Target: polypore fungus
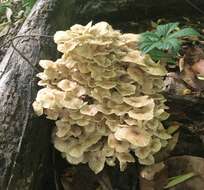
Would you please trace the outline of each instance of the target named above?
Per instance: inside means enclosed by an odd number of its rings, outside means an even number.
[[[115,166],[117,159],[120,165],[120,169],[124,170],[128,162],[135,162],[135,155],[140,163],[149,165],[154,163],[154,154],[158,152],[167,140],[171,137],[160,122],[169,116],[165,111],[164,98],[160,93],[163,87],[163,77],[166,73],[165,68],[160,64],[154,62],[149,55],[142,54],[138,49],[138,41],[139,35],[135,34],[122,34],[118,31],[113,29],[107,22],[100,22],[94,25],[90,23],[85,26],[77,24],[71,27],[70,30],[57,32],[54,37],[55,42],[59,51],[63,53],[62,57],[54,62],[49,60],[44,60],[40,61],[40,66],[45,70],[37,75],[40,78],[39,85],[44,87],[38,92],[36,100],[33,104],[34,109],[38,115],[46,114],[49,119],[56,120],[56,125],[52,137],[54,145],[71,164],[87,163],[96,174],[103,169],[105,164]]]

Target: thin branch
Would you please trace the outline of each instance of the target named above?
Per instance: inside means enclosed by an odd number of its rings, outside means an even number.
[[[185,0],[188,4],[202,14],[204,14],[204,11],[197,6],[190,0]]]
[[[16,48],[12,39],[11,44],[12,46],[15,51],[28,63],[36,72],[40,72],[40,70],[38,69],[33,65],[32,64],[27,57],[22,54],[19,49]]]
[[[97,175],[96,178],[98,182],[103,190],[113,190],[110,180],[106,172],[104,170],[103,172]]]
[[[26,56],[24,56],[22,52],[18,49],[16,47],[14,44],[14,40],[19,39],[17,38],[30,37],[32,38],[39,37],[53,38],[53,36],[46,35],[32,34],[30,35],[22,35],[16,36],[8,40],[1,46],[0,45],[0,49],[6,45],[6,44],[11,43],[11,45],[16,52],[32,67],[36,72],[40,72],[40,70],[38,69],[33,65],[32,64]]]
[[[0,46],[0,49],[12,41],[16,39],[25,37],[29,37],[33,38],[38,37],[53,38],[53,36],[49,35],[45,35],[35,34],[32,34],[28,35],[19,35],[12,38],[11,38],[4,43]]]

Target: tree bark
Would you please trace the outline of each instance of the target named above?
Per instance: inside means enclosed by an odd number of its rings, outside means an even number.
[[[48,175],[49,178],[52,169],[50,165],[51,161],[50,150],[50,123],[42,118],[37,118],[34,114],[32,108],[32,103],[35,99],[38,87],[37,88],[36,71],[27,62],[22,56],[25,56],[35,68],[40,59],[56,59],[55,47],[52,38],[40,37],[41,36],[31,37],[23,37],[25,35],[31,35],[35,34],[42,35],[53,35],[55,30],[62,29],[71,25],[71,23],[68,17],[66,21],[64,19],[65,12],[71,14],[72,4],[73,1],[59,0],[38,0],[36,4],[17,35],[22,37],[13,40],[14,45],[22,54],[21,56],[14,48],[10,47],[0,65],[0,189],[5,190],[24,190],[35,189],[37,190],[46,189],[42,183],[43,176]],[[47,189],[51,189],[48,184]]]

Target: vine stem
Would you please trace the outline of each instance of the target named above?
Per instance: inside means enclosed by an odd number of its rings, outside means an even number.
[[[204,11],[197,6],[190,0],[185,0],[188,4],[202,14],[204,14]]]
[[[24,55],[23,54],[16,46],[14,43],[14,39],[15,40],[19,38],[28,37],[33,38],[38,37],[53,38],[53,36],[49,35],[48,35],[32,34],[30,35],[19,35],[9,39],[10,40],[7,40],[4,44],[0,46],[0,49],[9,43],[11,43],[12,48],[28,63],[36,72],[40,72],[40,70],[38,69],[33,65],[32,64],[26,56]]]

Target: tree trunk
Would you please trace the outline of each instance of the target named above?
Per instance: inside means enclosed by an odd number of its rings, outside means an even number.
[[[13,44],[21,53],[18,52],[11,47],[7,50],[6,54],[0,65],[0,189],[5,190],[25,190],[34,189],[38,190],[45,189],[42,185],[42,180],[45,175],[51,176],[52,169],[50,166],[51,162],[50,149],[50,123],[41,118],[37,118],[33,113],[32,106],[32,102],[34,101],[38,89],[36,77],[35,78],[36,72],[27,62],[23,57],[24,55],[35,68],[40,59],[56,59],[55,47],[52,38],[40,37],[41,36],[31,37],[27,37],[22,35],[52,35],[57,29],[66,27],[70,25],[70,22],[63,21],[65,11],[70,11],[72,1],[60,0],[38,0],[36,4],[17,35],[22,37],[13,40]]]

